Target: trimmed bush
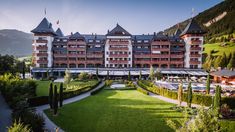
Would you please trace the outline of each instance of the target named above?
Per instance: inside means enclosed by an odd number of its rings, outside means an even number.
[[[138,91],[144,94],[149,95],[149,92],[141,88],[137,88],[137,92]]]

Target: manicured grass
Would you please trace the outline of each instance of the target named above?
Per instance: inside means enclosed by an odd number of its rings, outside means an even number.
[[[52,81],[36,81],[37,85],[38,84],[36,92],[37,96],[48,96],[50,82]],[[77,85],[75,86],[83,87],[93,85],[97,83],[99,81],[97,80],[91,80],[87,81],[73,81],[68,85]],[[58,88],[60,84],[61,83],[54,82],[55,86],[56,84]],[[65,84],[64,87],[66,87]]]
[[[45,111],[49,118],[64,130],[66,131],[73,132],[79,131],[80,132],[139,132],[170,131],[174,131],[166,125],[165,119],[168,118],[174,120],[179,120],[183,118],[182,114],[169,108],[176,105],[167,103],[152,97],[143,94],[135,90],[102,90],[101,92],[95,95],[74,103],[66,105],[59,109],[59,113],[58,116],[53,116],[50,110]]]
[[[208,53],[207,54],[212,50],[217,51],[219,52],[212,54],[215,55],[222,55],[224,51],[226,54],[227,55],[228,55],[232,52],[235,52],[235,43],[228,42],[226,43],[230,44],[224,47],[220,46],[221,43],[207,44],[203,45],[203,46],[205,49],[204,53]]]

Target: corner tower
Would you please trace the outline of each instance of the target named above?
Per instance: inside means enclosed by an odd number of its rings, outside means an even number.
[[[203,43],[204,39],[203,35],[206,33],[196,22],[192,17],[189,22],[185,29],[184,30],[180,35],[180,37],[184,40],[185,44],[185,53],[184,66],[185,68],[189,68],[193,69],[202,68],[202,57]]]
[[[56,34],[53,29],[52,26],[52,24],[48,22],[49,21],[45,18],[43,18],[43,19],[37,27],[31,31],[33,34],[33,55],[32,59],[33,61],[34,67],[39,67],[43,68],[52,67],[53,60],[52,59],[52,42]]]

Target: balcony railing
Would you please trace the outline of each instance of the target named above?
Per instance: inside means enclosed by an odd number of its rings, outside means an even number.
[[[109,41],[108,43],[112,45],[115,44],[127,44],[128,46],[129,42],[130,41]]]
[[[86,60],[86,63],[89,64],[103,64],[103,60]]]
[[[63,63],[67,64],[67,60],[53,60],[54,63]]]
[[[152,48],[152,51],[169,51],[171,49],[169,48]]]
[[[68,57],[74,57],[85,58],[87,56],[84,54],[68,54]]]
[[[190,57],[196,57],[194,58],[201,57],[201,54],[190,54]]]
[[[200,40],[193,40],[189,43],[192,44],[202,44],[202,41]]]
[[[199,47],[191,47],[190,50],[195,50],[199,51],[203,48]]]
[[[103,58],[103,54],[87,54],[87,57],[90,58]]]
[[[168,54],[152,54],[152,56],[151,54],[152,58],[169,58],[171,56]]]
[[[170,61],[170,64],[184,64],[184,60],[173,60],[175,61]]]
[[[109,63],[119,64],[128,63],[128,60],[109,60]]]
[[[67,54],[62,54],[56,53],[52,55],[54,55],[54,57],[67,57]]]
[[[151,58],[151,54],[136,54],[135,53],[134,58]]]
[[[48,60],[37,60],[37,63],[46,64],[48,63]]]
[[[70,51],[85,51],[87,49],[85,47],[81,48],[82,47],[68,47],[67,49]]]
[[[152,45],[170,45],[170,42],[168,41],[154,41],[153,40]]]
[[[166,64],[170,63],[170,61],[164,60],[152,60],[152,64]]]
[[[49,48],[46,46],[38,46],[37,45],[36,50],[47,50]]]
[[[171,58],[183,58],[184,56],[184,54],[171,54]]]
[[[36,43],[48,43],[48,41],[46,40],[36,40]]]
[[[192,61],[191,59],[190,64],[192,65],[196,65],[201,64],[201,62],[196,60],[197,61]]]
[[[151,62],[151,60],[134,60],[134,64],[150,64]]]
[[[72,44],[79,45],[79,44],[84,45],[87,43],[83,41],[68,41],[68,45]]]
[[[111,50],[117,51],[121,51],[130,49],[127,47],[109,47],[109,50],[113,51]]]
[[[48,56],[48,54],[46,53],[37,53],[37,56]]]
[[[128,54],[110,54],[109,57],[128,57]]]

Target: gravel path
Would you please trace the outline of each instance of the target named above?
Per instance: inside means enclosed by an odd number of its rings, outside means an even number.
[[[7,131],[7,127],[11,126],[11,119],[12,121],[11,117],[11,114],[12,112],[8,105],[5,101],[0,92],[0,132],[5,132]]]
[[[45,122],[45,129],[47,129],[49,131],[55,131],[56,127],[57,128],[59,127],[51,121],[46,115],[43,111],[46,109],[49,109],[49,105],[48,104],[46,105],[39,106],[34,108],[36,108],[36,112],[39,114],[43,115]],[[101,82],[96,88],[92,90],[77,96],[72,98],[67,99],[63,101],[63,104],[69,104],[83,99],[91,95],[91,92],[104,86],[105,84],[105,82]],[[59,132],[63,132],[62,128],[61,130],[60,128]]]

